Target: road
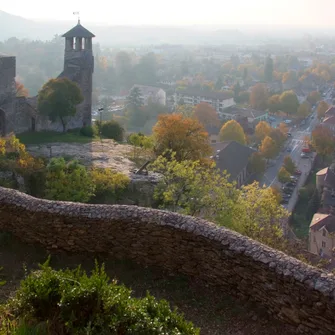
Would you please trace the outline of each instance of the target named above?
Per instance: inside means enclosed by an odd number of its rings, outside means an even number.
[[[311,168],[312,163],[312,159],[301,158],[301,152],[304,145],[304,139],[306,136],[310,137],[311,133],[315,127],[319,122],[316,116],[316,111],[312,114],[314,118],[309,117],[305,125],[297,129],[293,128],[289,132],[293,135],[288,139],[285,144],[284,150],[279,154],[275,161],[273,166],[271,166],[267,169],[261,182],[261,185],[271,186],[276,185],[280,185],[277,179],[277,175],[279,170],[283,164],[285,156],[290,155],[297,167],[302,173],[296,188],[289,202],[290,203],[284,206],[290,211],[294,208],[297,198],[297,190],[302,186],[306,179],[308,175]],[[287,152],[287,148],[291,148],[291,152]]]

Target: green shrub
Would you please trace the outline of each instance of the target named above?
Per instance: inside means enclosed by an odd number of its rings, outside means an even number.
[[[88,137],[95,137],[98,133],[98,131],[96,127],[94,126],[85,126],[80,129],[80,135]]]
[[[101,128],[101,135],[106,138],[113,139],[116,141],[123,141],[124,137],[124,129],[117,121],[113,120],[109,121],[103,122],[100,125],[98,122],[98,129]]]
[[[103,268],[96,267],[90,277],[79,268],[75,270],[52,270],[46,261],[39,271],[33,272],[22,281],[15,297],[10,300],[7,305],[8,314],[7,323],[15,324],[15,321],[22,320],[31,327],[36,327],[43,324],[48,326],[48,331],[40,334],[71,334],[110,335],[114,334],[135,335],[193,335],[200,334],[198,330],[175,311],[171,311],[169,305],[166,301],[157,301],[147,293],[144,299],[131,298],[131,291],[124,286],[117,285],[115,281],[110,282]],[[9,334],[17,334],[16,331]]]

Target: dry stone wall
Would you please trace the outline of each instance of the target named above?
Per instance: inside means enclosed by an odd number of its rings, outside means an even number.
[[[11,232],[22,240],[29,243],[39,243],[47,248],[77,252],[85,251],[92,252],[107,252],[114,257],[132,259],[142,264],[157,265],[169,270],[200,278],[212,284],[218,285],[230,293],[260,303],[267,308],[270,313],[285,322],[294,325],[298,332],[304,334],[335,334],[335,277],[241,235],[203,220],[168,212],[132,206],[121,206],[76,204],[67,202],[56,202],[37,199],[14,190],[0,188],[0,230]]]

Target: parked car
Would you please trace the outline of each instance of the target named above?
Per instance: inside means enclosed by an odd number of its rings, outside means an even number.
[[[289,203],[289,199],[286,198],[282,198],[281,202],[279,203],[284,204],[288,204]]]
[[[283,192],[283,193],[292,195],[293,191],[293,189],[291,188],[286,188],[282,190]]]
[[[289,131],[287,134],[288,137],[292,137],[292,135]]]
[[[296,169],[294,173],[295,175],[300,176],[302,173],[300,170]]]
[[[291,181],[293,181],[297,182],[299,179],[299,177],[293,175],[291,176],[290,177]]]
[[[302,157],[300,158],[309,158],[309,155],[303,152],[302,152],[300,156]]]
[[[287,183],[286,182],[285,187],[295,187],[297,183],[295,182],[297,181],[292,181]]]
[[[288,152],[292,152],[292,148],[287,148],[286,151]]]

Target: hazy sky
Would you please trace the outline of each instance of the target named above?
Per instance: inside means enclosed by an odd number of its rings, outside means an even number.
[[[167,1],[147,0],[128,0],[124,1],[102,0],[87,1],[83,0],[59,0],[55,1],[29,0],[11,0],[2,2],[0,9],[10,13],[28,18],[43,19],[74,20],[73,11],[80,11],[82,22],[97,22],[122,25],[139,24],[171,24],[175,25],[186,24],[287,24],[330,26],[334,26],[335,0],[232,0],[191,0],[171,0]]]

